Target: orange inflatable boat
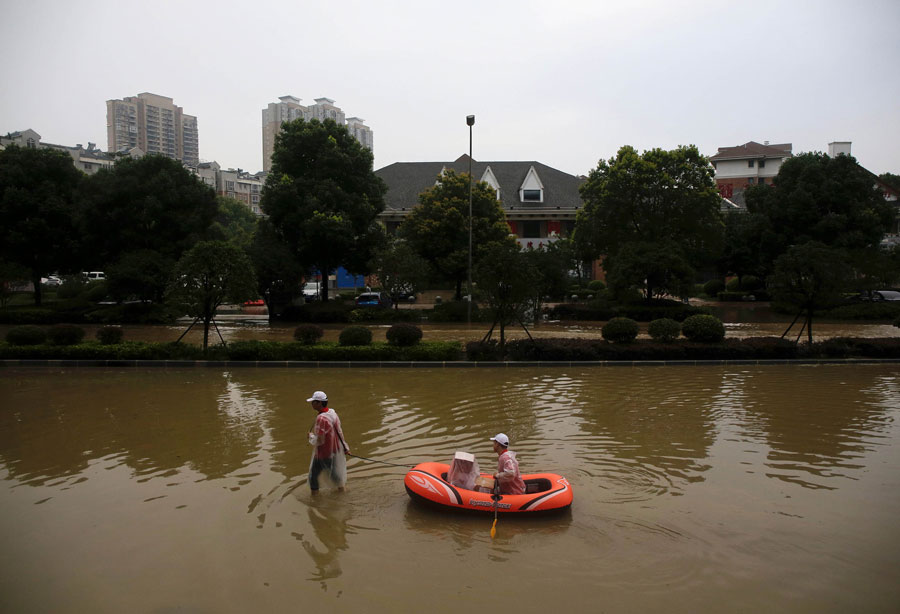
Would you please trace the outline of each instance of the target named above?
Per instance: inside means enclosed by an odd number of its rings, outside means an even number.
[[[413,500],[436,505],[445,509],[479,511],[494,513],[494,504],[491,493],[468,490],[452,486],[445,478],[450,465],[434,462],[425,462],[417,465],[406,474],[404,484],[409,495]],[[521,513],[559,511],[570,507],[573,500],[572,488],[566,479],[559,475],[550,473],[522,474],[526,489],[525,495],[501,495],[497,505],[498,513]],[[481,476],[491,478],[488,473]]]

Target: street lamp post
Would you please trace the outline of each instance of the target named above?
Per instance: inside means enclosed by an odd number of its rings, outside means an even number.
[[[475,122],[475,115],[467,115],[466,122],[469,127],[469,219],[468,228],[469,232],[468,259],[468,270],[467,291],[468,295],[467,302],[467,324],[471,326],[472,298],[472,263],[473,241],[473,218],[472,209],[473,191],[472,168],[472,127]]]

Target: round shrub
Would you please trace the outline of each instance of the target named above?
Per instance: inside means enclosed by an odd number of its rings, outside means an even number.
[[[701,314],[688,317],[682,324],[682,334],[688,339],[692,341],[703,342],[718,342],[723,340],[725,336],[725,331],[723,323],[717,318],[711,315]]]
[[[339,345],[344,346],[366,346],[371,344],[372,338],[372,334],[371,330],[363,326],[350,326],[343,329],[339,336]]]
[[[54,345],[66,346],[71,345],[75,345],[81,342],[85,334],[84,328],[69,324],[57,324],[50,327],[48,334],[49,341]]]
[[[601,280],[594,280],[589,282],[587,286],[588,290],[596,293],[597,292],[606,289],[606,284]]]
[[[400,323],[390,327],[386,333],[386,337],[389,344],[397,346],[411,346],[417,344],[421,339],[423,334],[421,328],[412,324]]]
[[[293,335],[295,340],[305,345],[314,345],[324,336],[324,329],[318,325],[312,324],[304,324],[295,328]]]
[[[703,291],[707,296],[716,297],[720,291],[721,292],[725,290],[725,282],[720,279],[713,279],[706,282],[703,286]]]
[[[33,345],[39,345],[46,342],[46,333],[44,329],[40,327],[31,325],[25,325],[12,328],[7,332],[6,340],[9,344],[18,346]]]
[[[741,286],[740,281],[737,277],[730,279],[726,284],[726,290],[730,292],[737,292],[741,290]]]
[[[670,342],[678,338],[681,332],[681,324],[675,320],[668,318],[660,318],[650,322],[648,328],[648,332],[652,339],[662,342]]]
[[[615,317],[607,322],[601,329],[601,333],[603,338],[613,343],[629,343],[635,339],[639,332],[639,326],[637,322],[629,318],[621,317]]]
[[[763,288],[763,283],[761,279],[755,276],[751,275],[745,275],[741,281],[741,289],[750,292],[754,292],[759,290]]]
[[[122,328],[115,326],[103,326],[96,332],[96,338],[104,345],[112,345],[120,343],[123,338],[123,332]]]

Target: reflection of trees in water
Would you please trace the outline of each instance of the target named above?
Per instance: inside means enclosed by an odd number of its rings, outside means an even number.
[[[709,466],[701,461],[707,458],[714,439],[714,419],[710,411],[711,399],[722,386],[721,373],[718,369],[685,367],[671,368],[648,367],[629,369],[604,369],[591,372],[592,377],[585,380],[579,399],[583,430],[592,437],[580,443],[585,457],[601,465],[610,465],[610,456],[616,460],[606,471],[619,472],[632,471],[640,480],[685,481],[701,481]],[[624,467],[620,461],[628,461]]]
[[[92,460],[115,455],[141,475],[158,473],[188,465],[210,478],[221,477],[245,465],[262,433],[258,418],[252,414],[261,409],[249,395],[220,372],[191,369],[175,374],[162,371],[131,371],[115,372],[84,370],[54,375],[41,372],[17,374],[17,379],[34,382],[12,391],[4,385],[4,407],[16,409],[0,411],[0,453],[13,476],[34,484],[82,472]]]
[[[884,370],[870,366],[839,365],[814,367],[783,367],[776,373],[766,369],[747,379],[743,393],[746,399],[744,407],[751,427],[763,433],[771,450],[768,458],[771,468],[782,473],[774,475],[809,487],[837,487],[833,482],[828,486],[818,478],[814,483],[796,476],[797,471],[822,477],[845,476],[861,468],[860,459],[873,445],[872,440],[887,428],[891,412],[900,408],[900,385],[894,375],[886,376]]]

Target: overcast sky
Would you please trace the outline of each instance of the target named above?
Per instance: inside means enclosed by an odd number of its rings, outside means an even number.
[[[334,99],[348,117],[361,116],[374,131],[375,169],[400,161],[447,161],[469,151],[466,115],[475,114],[473,157],[478,160],[536,160],[572,174],[585,174],[625,143],[640,149],[696,144],[705,155],[752,140],[793,143],[793,152],[825,151],[831,141],[852,141],[852,153],[869,171],[900,173],[900,4],[897,0],[613,1],[432,1],[258,2],[0,0],[4,25],[1,44],[3,93],[0,97],[0,133],[34,128],[46,142],[70,145],[92,142],[107,150],[105,101],[148,92],[167,96],[199,121],[200,158],[251,171],[262,169],[261,109],[283,95],[293,95],[310,104],[319,96]]]

